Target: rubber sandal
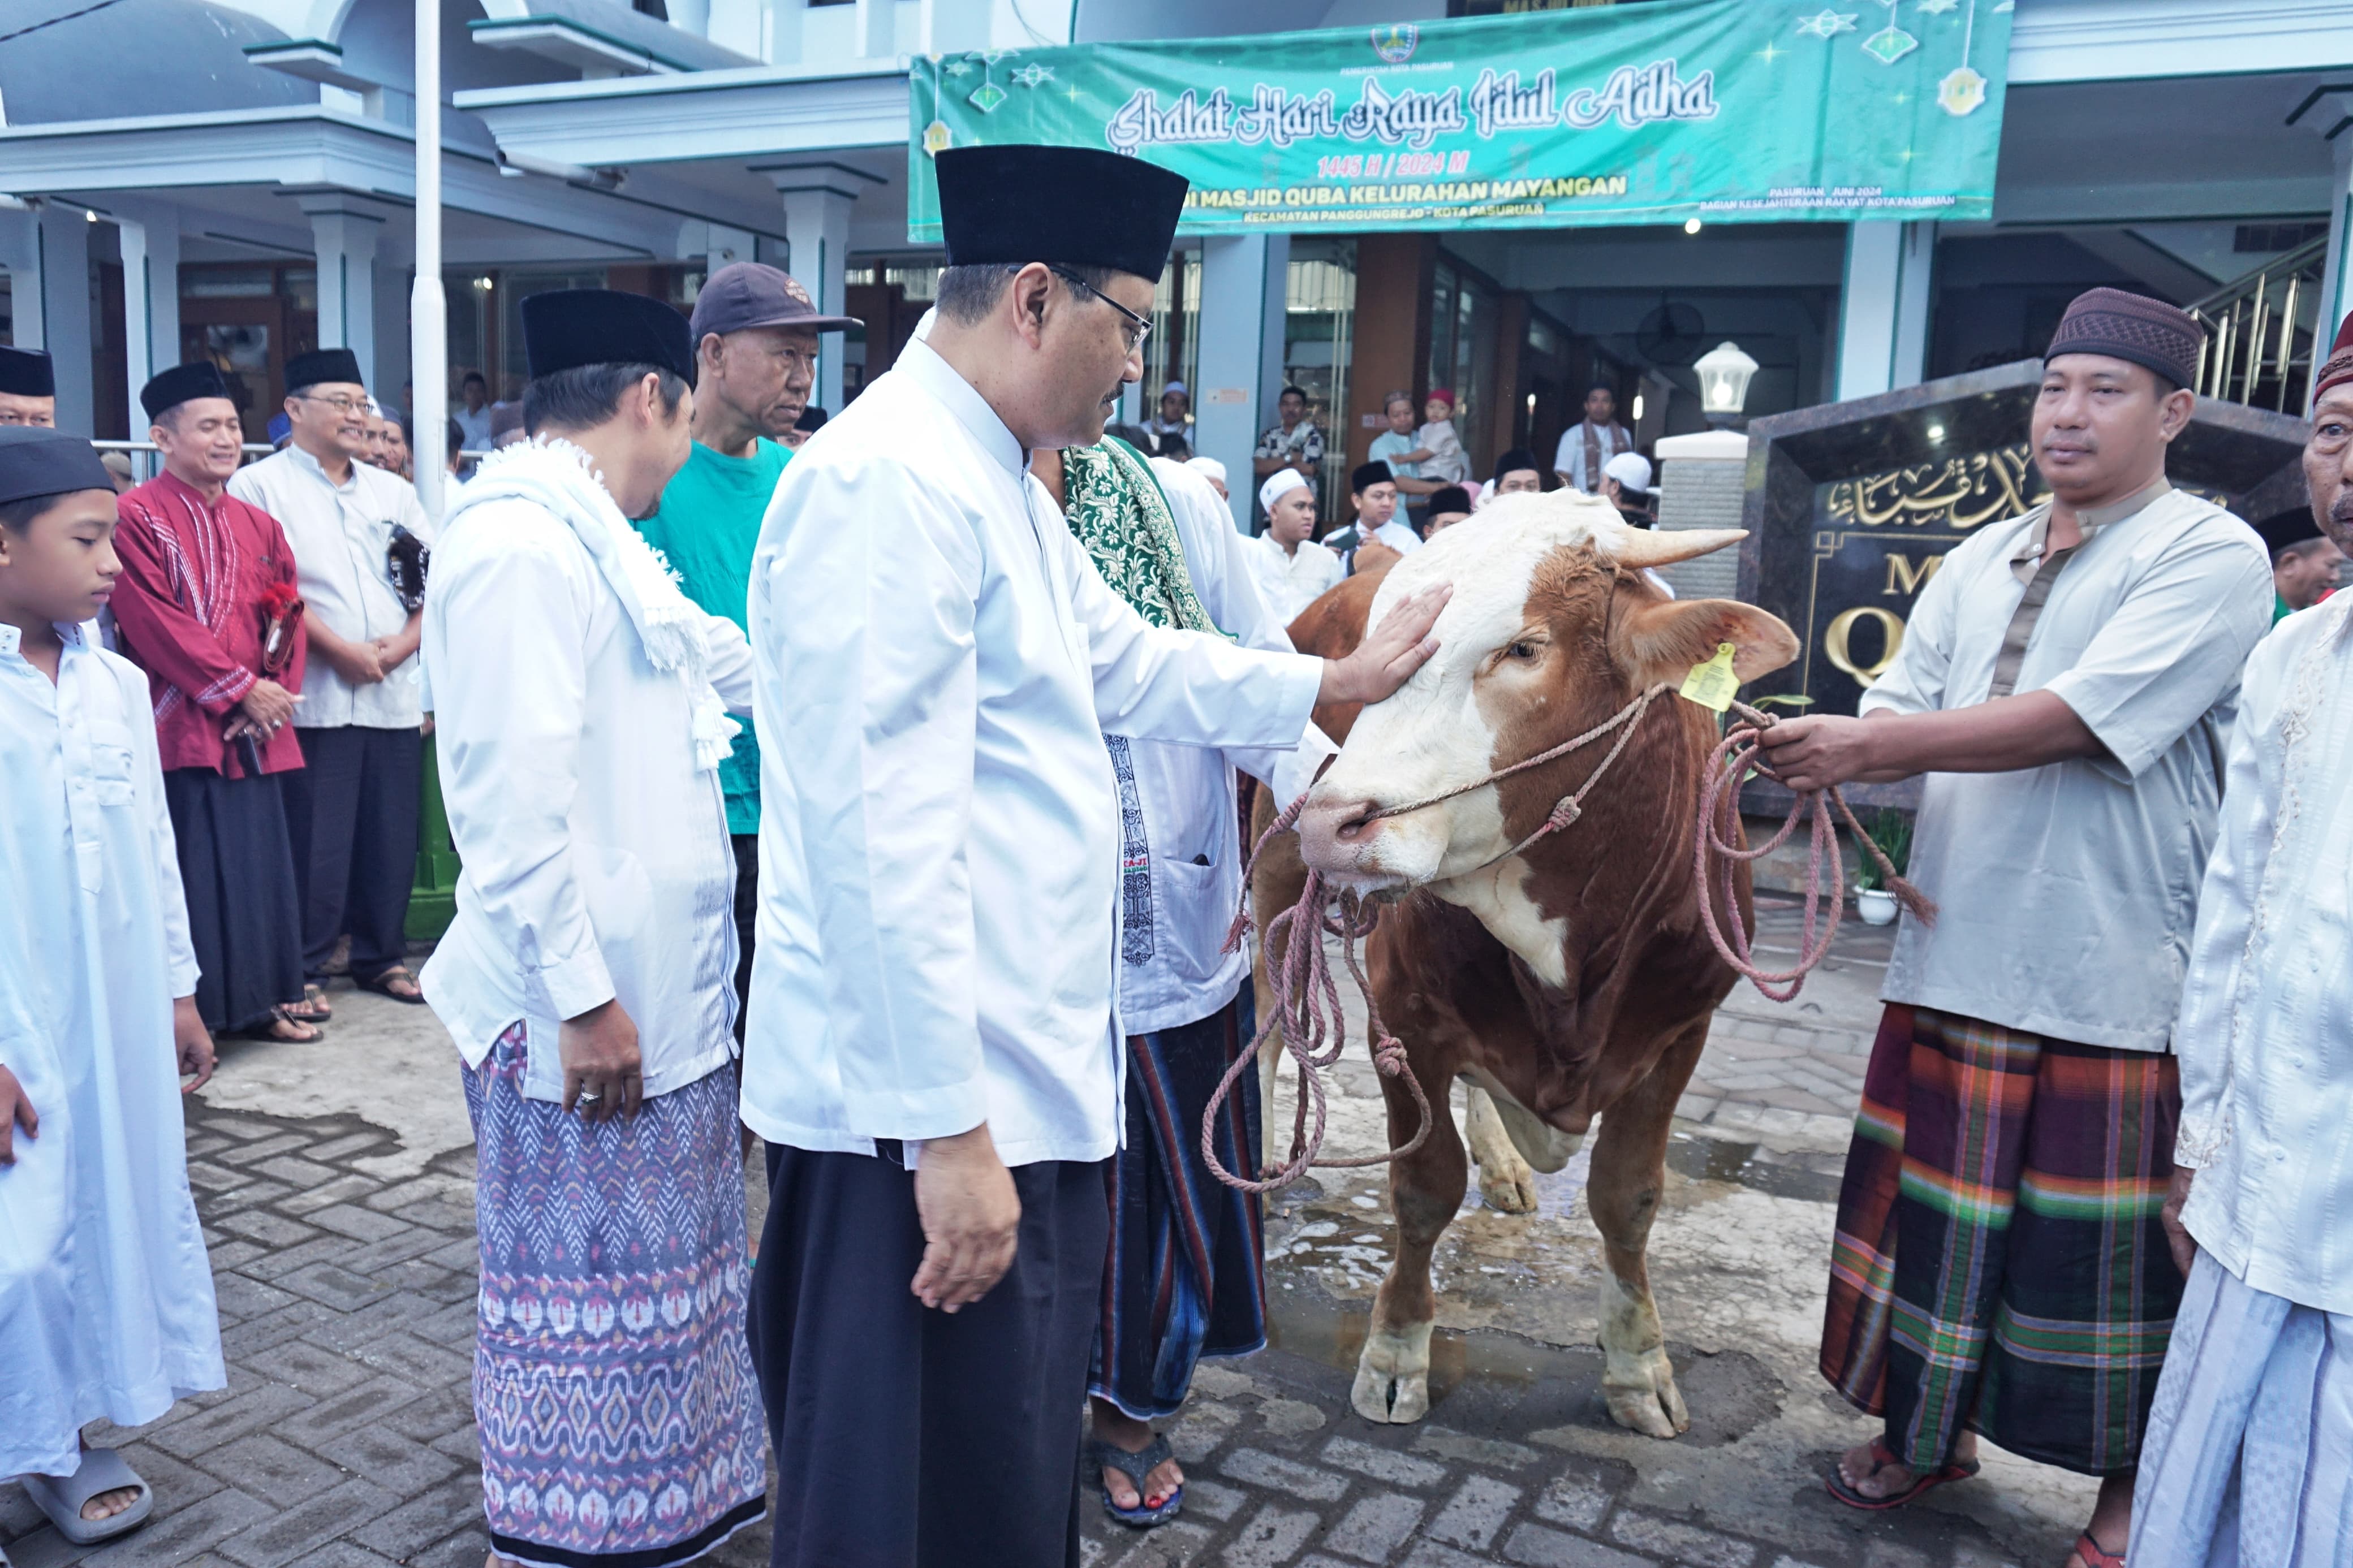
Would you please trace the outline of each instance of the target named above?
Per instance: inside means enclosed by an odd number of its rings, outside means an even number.
[[[415,975],[404,965],[396,965],[375,976],[364,979],[354,977],[353,983],[360,989],[380,994],[405,1005],[422,1005],[426,1001]],[[406,980],[412,987],[418,987],[415,994],[407,994],[393,990],[390,985],[395,976]]]
[[[2126,1560],[2123,1555],[2110,1552],[2102,1548],[2087,1531],[2079,1534],[2073,1549],[2087,1568],[2126,1568]]]
[[[272,1010],[267,1021],[237,1030],[225,1031],[230,1038],[259,1041],[276,1044],[313,1044],[323,1038],[323,1032],[315,1026],[288,1014],[282,1005]],[[306,1032],[291,1036],[282,1036],[276,1031],[283,1024]]]
[[[1831,1496],[1849,1507],[1870,1511],[1883,1511],[1907,1505],[1941,1485],[1975,1477],[1982,1468],[1977,1460],[1952,1462],[1940,1470],[1916,1479],[1909,1489],[1883,1497],[1873,1498],[1848,1486],[1835,1467],[1825,1483]],[[1875,1469],[1905,1463],[1880,1438],[1873,1438],[1871,1447]],[[2100,1568],[2100,1564],[2087,1564],[2087,1568]]]
[[[1152,1470],[1173,1456],[1166,1436],[1155,1433],[1151,1443],[1144,1449],[1134,1454],[1097,1438],[1091,1443],[1091,1460],[1097,1468],[1098,1480],[1102,1468],[1114,1469],[1127,1476],[1138,1489],[1139,1507],[1124,1510],[1115,1504],[1107,1487],[1103,1488],[1102,1498],[1106,1511],[1116,1521],[1134,1529],[1148,1529],[1176,1518],[1181,1509],[1184,1489],[1180,1484],[1157,1509],[1141,1506],[1145,1479]]]
[[[61,1535],[73,1545],[89,1546],[123,1535],[145,1522],[153,1511],[153,1489],[111,1448],[94,1447],[84,1450],[77,1474],[68,1479],[28,1474],[21,1478],[25,1489]],[[92,1497],[124,1488],[137,1488],[141,1496],[127,1509],[107,1519],[92,1521],[80,1518],[81,1510]]]
[[[323,986],[313,983],[305,983],[302,1001],[284,1005],[287,1016],[293,1021],[314,1025],[326,1023],[332,1019],[333,1011]]]

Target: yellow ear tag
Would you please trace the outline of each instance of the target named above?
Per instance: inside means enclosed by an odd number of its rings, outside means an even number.
[[[1721,643],[1714,658],[1693,668],[1680,689],[1679,696],[1720,714],[1726,710],[1737,689],[1739,680],[1734,670],[1735,644]]]

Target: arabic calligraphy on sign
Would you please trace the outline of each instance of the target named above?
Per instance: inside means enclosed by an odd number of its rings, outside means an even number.
[[[2042,499],[2038,476],[2032,474],[2029,444],[2021,442],[2011,446],[1841,480],[1830,485],[1823,501],[1829,517],[1837,522],[1870,528],[1905,527],[1964,532],[1982,524],[2018,516]]]

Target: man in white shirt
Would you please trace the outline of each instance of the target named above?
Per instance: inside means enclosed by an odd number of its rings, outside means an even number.
[[[1310,604],[1345,577],[1345,567],[1340,556],[1333,550],[1309,538],[1317,518],[1314,486],[1295,469],[1282,468],[1267,478],[1260,486],[1260,502],[1268,518],[1267,531],[1245,542],[1251,574],[1260,595],[1281,625],[1286,626]]]
[[[765,1458],[755,1384],[743,1331],[749,1283],[735,1084],[733,876],[719,770],[749,699],[749,653],[740,628],[688,600],[628,519],[649,513],[689,453],[694,361],[685,319],[662,300],[603,289],[532,295],[522,301],[528,441],[491,453],[456,499],[442,532],[423,629],[437,721],[438,771],[461,868],[456,920],[423,970],[425,994],[459,1047],[475,1138],[481,1283],[474,1378],[491,1566],[615,1560],[670,1565],[700,1555],[765,1513]]]
[[[2282,621],[2250,658],[2232,742],[2219,838],[2208,867],[2176,1031],[2183,1103],[2165,1223],[2188,1281],[2151,1415],[2127,1554],[2135,1568],[2190,1568],[2256,1563],[2313,1568],[2342,1563],[2347,1543],[2348,1456],[2353,1454],[2353,1378],[2344,1353],[2353,1341],[2353,1242],[2344,1222],[2353,1189],[2345,1131],[2353,1121],[2353,599],[2341,595]],[[2353,316],[2348,316],[2320,372],[2304,465],[2313,521],[2338,548],[2353,548]]]
[[[1616,421],[1615,388],[1608,382],[1596,382],[1585,396],[1583,419],[1565,431],[1557,444],[1553,469],[1563,486],[1589,493],[1598,493],[1603,468],[1612,457],[1633,448],[1633,435]]]
[[[1331,547],[1340,552],[1348,573],[1388,564],[1420,547],[1423,539],[1398,515],[1399,497],[1397,484],[1387,462],[1370,462],[1358,466],[1351,474],[1351,497],[1356,517],[1353,528],[1331,538]]]
[[[1219,1184],[1201,1155],[1201,1123],[1216,1085],[1250,1042],[1236,1002],[1249,960],[1224,942],[1243,891],[1235,770],[1296,794],[1329,746],[1232,751],[1106,735],[1122,805],[1120,1000],[1128,1060],[1124,1146],[1106,1168],[1113,1239],[1090,1385],[1095,1454],[1108,1508],[1132,1527],[1165,1522],[1181,1510],[1184,1474],[1151,1422],[1176,1415],[1200,1357],[1246,1355],[1265,1344],[1262,1226],[1258,1195]],[[1290,653],[1284,624],[1260,601],[1246,566],[1253,543],[1236,531],[1227,508],[1194,472],[1107,439],[1093,447],[1036,451],[1031,465],[1107,583],[1150,624],[1229,636],[1241,647]],[[1219,1163],[1245,1180],[1256,1180],[1257,1087],[1248,1073],[1224,1109],[1217,1140]]]
[[[1394,611],[1345,664],[1236,647],[1221,637],[1152,626],[1112,590],[1026,466],[1032,449],[1093,446],[1142,364],[1140,347],[1187,183],[1145,161],[1087,149],[993,145],[944,151],[934,159],[947,257],[932,329],[810,441],[783,476],[755,557],[750,605],[764,765],[761,920],[744,1078],[744,1119],[767,1140],[770,1198],[750,1321],[779,1472],[772,1561],[782,1568],[1034,1568],[1077,1563],[1079,1423],[1106,1265],[1105,1159],[1120,1145],[1125,1056],[1113,985],[1128,910],[1119,877],[1123,797],[1104,733],[1212,746],[1292,748],[1321,692],[1377,700],[1428,655],[1435,597]]]
[[[1793,790],[1926,775],[1908,876],[1940,910],[1932,928],[1907,915],[1896,940],[1838,1215],[1820,1368],[1843,1397],[1884,1422],[1883,1436],[1844,1455],[1830,1489],[1851,1507],[1883,1510],[1975,1472],[1975,1434],[2037,1460],[2102,1479],[2098,1502],[2074,1550],[2075,1568],[2103,1568],[2125,1548],[2138,1450],[2181,1282],[2154,1213],[2168,1179],[2180,1091],[2169,1045],[2200,878],[2215,832],[2221,756],[2246,657],[2268,624],[2271,590],[2265,552],[2242,521],[2166,482],[2166,449],[2189,424],[2201,331],[2186,313],[2158,300],[2099,288],[2073,301],[2053,335],[2031,424],[2033,457],[2054,494],[2020,518],[1978,528],[1921,595],[1895,663],[1862,696],[1862,716],[1787,719],[1767,733],[1771,767]]]
[[[461,379],[459,407],[452,411],[449,417],[463,434],[463,449],[472,451],[491,450],[495,443],[487,378],[479,371],[468,371]]]
[[[420,643],[426,552],[434,533],[411,484],[364,459],[373,409],[352,350],[325,348],[288,361],[290,445],[230,477],[227,492],[279,520],[294,554],[310,653],[296,723],[306,765],[287,776],[287,817],[301,906],[305,995],[315,1014],[324,1008],[326,968],[343,934],[351,937],[349,969],[355,984],[405,1003],[421,1004],[424,996],[406,964],[406,918],[416,870],[422,763],[421,687],[416,656]]]

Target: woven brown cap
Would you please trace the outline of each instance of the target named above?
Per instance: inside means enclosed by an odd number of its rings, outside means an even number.
[[[2045,363],[2073,353],[2107,355],[2144,366],[2179,388],[2191,386],[2196,380],[2203,333],[2198,322],[2183,310],[2161,300],[2104,286],[2088,290],[2071,302],[2044,354]]]

